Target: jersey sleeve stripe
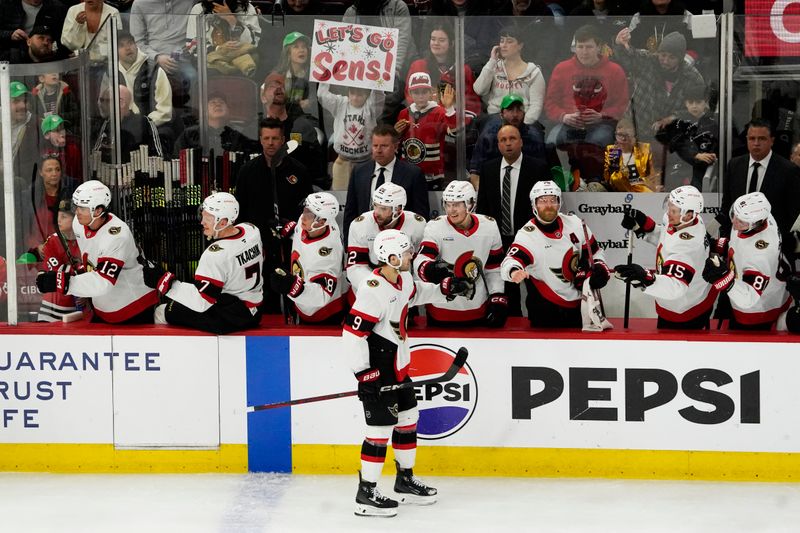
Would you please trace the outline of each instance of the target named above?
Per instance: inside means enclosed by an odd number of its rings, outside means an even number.
[[[680,261],[672,260],[666,260],[662,266],[661,273],[666,276],[670,277],[679,281],[688,286],[691,282],[695,274],[695,269],[688,264]],[[669,268],[673,265],[678,268]]]
[[[439,251],[438,247],[434,242],[430,241],[423,241],[420,245],[418,254],[434,259],[439,255]]]
[[[201,281],[206,281],[215,286],[218,287],[222,288],[224,284],[223,282],[215,279],[200,275],[195,275],[195,280],[198,281],[203,282]]]
[[[485,267],[487,269],[491,269],[498,268],[502,262],[504,258],[504,252],[502,248],[498,248],[490,251]]]
[[[120,273],[122,270],[125,262],[117,258],[107,257],[98,257],[96,272],[102,277],[108,281],[113,285],[115,285]],[[113,268],[109,265],[115,265],[117,268]]]

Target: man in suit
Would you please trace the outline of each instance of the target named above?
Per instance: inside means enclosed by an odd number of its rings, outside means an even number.
[[[417,166],[403,161],[396,157],[399,144],[399,137],[393,126],[386,124],[380,124],[374,128],[372,136],[372,160],[362,163],[354,168],[349,184],[343,218],[343,228],[346,237],[350,224],[357,216],[372,209],[371,200],[374,190],[384,183],[389,182],[402,186],[406,191],[408,201],[406,206],[408,210],[428,218],[430,211],[427,186],[423,173]]]
[[[500,230],[503,247],[507,250],[517,233],[531,218],[531,206],[528,195],[536,181],[550,180],[550,173],[546,163],[540,159],[523,155],[523,144],[519,130],[514,125],[505,125],[498,130],[497,141],[501,157],[487,161],[482,167],[480,175],[481,184],[478,194],[476,213],[492,216],[496,220]],[[505,287],[509,302],[509,316],[521,316],[519,285],[507,282]]]
[[[800,213],[800,169],[791,162],[772,151],[774,137],[770,123],[761,119],[754,119],[747,126],[747,145],[749,154],[730,159],[726,170],[721,208],[716,218],[720,225],[720,236],[728,236],[731,230],[730,209],[734,200],[747,193],[759,191],[765,195],[772,206],[772,212],[782,236],[785,251],[794,251],[794,238],[789,231]]]

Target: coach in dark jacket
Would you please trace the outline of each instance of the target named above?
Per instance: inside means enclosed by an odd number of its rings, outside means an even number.
[[[396,157],[397,150],[399,146],[399,137],[393,126],[382,124],[373,129],[372,160],[362,163],[354,168],[349,184],[344,212],[343,225],[345,236],[351,222],[359,215],[371,209],[371,200],[374,190],[385,182],[391,182],[401,186],[406,190],[408,203],[404,208],[428,219],[430,213],[427,186],[423,173],[419,168]]]

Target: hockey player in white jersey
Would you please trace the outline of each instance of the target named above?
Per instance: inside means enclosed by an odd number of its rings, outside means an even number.
[[[592,289],[601,289],[609,281],[610,271],[593,234],[578,216],[560,213],[561,191],[554,181],[540,181],[533,186],[529,195],[534,217],[518,231],[501,264],[501,275],[503,280],[518,283],[525,282],[527,289],[526,306],[531,327],[564,328],[580,328],[583,322],[580,309],[583,283],[588,280]],[[591,246],[593,265],[589,264],[589,250]]]
[[[73,222],[73,230],[81,255],[81,268],[75,269],[69,264],[60,266],[57,271],[41,272],[37,277],[37,286],[42,293],[55,292],[70,296],[91,298],[94,311],[93,320],[114,324],[127,323],[133,324],[152,323],[153,307],[159,302],[157,293],[145,285],[141,266],[137,260],[139,254],[133,235],[126,223],[108,211],[111,201],[111,193],[107,186],[95,179],[80,184],[75,190],[72,199],[75,215]]]
[[[201,256],[192,282],[177,281],[173,273],[151,264],[145,270],[145,280],[171,301],[156,307],[155,323],[177,325],[219,334],[226,334],[255,327],[259,324],[261,315],[259,309],[263,297],[262,274],[264,255],[260,233],[254,225],[247,223],[234,225],[239,213],[239,204],[233,195],[223,192],[216,192],[207,197],[201,205],[201,222],[204,237],[213,242],[206,248]]]
[[[508,302],[504,292],[504,283],[500,275],[500,265],[504,256],[500,233],[495,220],[487,216],[473,213],[477,200],[476,191],[469,181],[453,181],[443,190],[442,203],[446,215],[437,217],[427,223],[419,251],[414,261],[414,272],[421,280],[437,284],[445,278],[454,275],[468,279],[473,284],[470,293],[442,303],[434,303],[426,305],[428,325],[503,327],[508,315]]]
[[[289,274],[277,268],[271,275],[270,282],[273,291],[287,295],[294,305],[301,323],[324,324],[341,324],[344,307],[343,284],[343,261],[344,249],[339,229],[335,219],[339,211],[339,202],[332,194],[324,192],[310,194],[306,199],[303,212],[292,236],[291,269]]]
[[[789,265],[781,256],[781,236],[771,212],[771,205],[762,192],[744,194],[733,202],[730,215],[733,231],[729,240],[719,239],[711,256],[707,258],[702,274],[703,278],[719,292],[726,291],[730,301],[732,312],[729,329],[770,330],[783,312],[789,309],[792,300],[786,288],[786,280],[789,274]]]
[[[415,254],[422,239],[426,223],[423,217],[410,211],[404,211],[408,195],[403,187],[390,182],[382,185],[375,190],[372,198],[373,210],[362,214],[351,222],[348,234],[346,265],[346,273],[354,295],[362,282],[375,268],[378,260],[374,253],[372,245],[378,233],[386,229],[396,229],[406,234],[410,238]]]
[[[364,516],[393,516],[397,514],[398,501],[383,496],[377,488],[390,437],[397,467],[394,489],[401,503],[430,504],[436,502],[437,490],[422,483],[413,473],[416,453],[418,411],[414,388],[380,393],[381,386],[411,381],[408,375],[410,359],[406,321],[410,306],[444,301],[467,291],[470,283],[452,277],[446,278],[438,285],[414,280],[410,272],[413,253],[411,241],[403,232],[391,229],[383,231],[375,238],[373,249],[380,266],[362,280],[353,305],[345,320],[343,336],[351,367],[358,382],[358,396],[363,406],[367,428],[361,451],[360,481],[356,497],[356,514]]]
[[[703,209],[703,196],[694,186],[681,186],[670,192],[663,224],[659,224],[639,210],[632,209],[623,216],[622,226],[656,246],[656,262],[654,272],[637,264],[615,266],[617,277],[655,298],[656,311],[658,316],[657,327],[663,329],[707,329],[713,305],[718,293],[702,278],[702,271],[710,249],[705,226],[700,216]]]

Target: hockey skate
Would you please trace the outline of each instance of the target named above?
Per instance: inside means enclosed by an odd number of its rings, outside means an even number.
[[[355,515],[360,516],[369,516],[392,517],[397,515],[398,502],[382,495],[377,487],[377,483],[362,480],[360,471],[359,474],[359,485],[355,501],[356,501]]]
[[[395,461],[397,469],[397,473],[393,492],[397,493],[399,503],[405,504],[428,505],[435,503],[437,500],[437,489],[428,486],[413,474],[413,468],[404,469],[400,468],[399,464]]]

